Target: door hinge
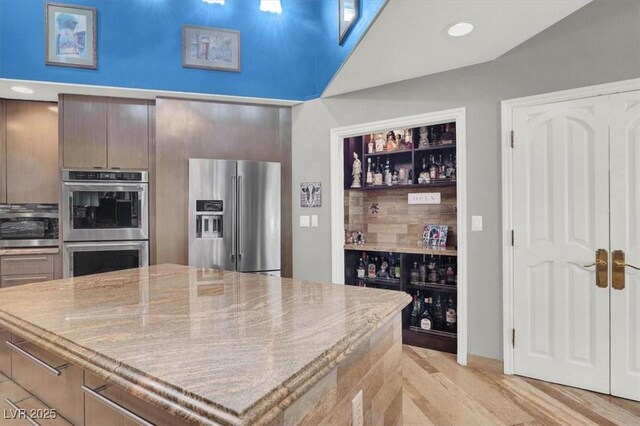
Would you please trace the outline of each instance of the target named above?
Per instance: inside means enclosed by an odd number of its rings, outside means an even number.
[[[514,148],[514,132],[515,131],[511,130],[510,135],[510,142],[511,148]]]
[[[515,243],[514,230],[512,230],[511,233],[511,244],[512,246],[516,245],[513,243]]]
[[[516,332],[514,327],[512,330],[512,346],[515,347],[515,344]]]

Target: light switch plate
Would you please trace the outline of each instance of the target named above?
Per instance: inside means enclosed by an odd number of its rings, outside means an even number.
[[[310,225],[310,216],[308,215],[301,215],[300,218],[300,227],[309,227]]]
[[[314,227],[318,227],[318,215],[312,215],[311,218],[311,226]]]
[[[483,229],[483,217],[481,216],[472,216],[471,226],[471,230],[475,232],[482,231]]]
[[[441,193],[408,193],[408,204],[441,204]]]

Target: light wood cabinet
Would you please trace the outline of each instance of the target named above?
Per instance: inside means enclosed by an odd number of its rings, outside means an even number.
[[[8,377],[11,377],[11,351],[5,342],[7,341],[11,341],[11,334],[7,331],[3,329],[0,329],[0,373]]]
[[[18,347],[12,349],[12,379],[29,392],[50,407],[55,408],[59,414],[75,425],[84,425],[84,402],[81,387],[83,383],[83,370],[48,352],[28,342],[13,343]],[[59,374],[53,372],[57,370]]]
[[[144,100],[68,95],[61,95],[61,108],[63,168],[95,168],[138,169],[145,170],[149,169],[149,101]]]
[[[148,169],[149,165],[149,102],[144,100],[122,99],[111,98],[108,102],[108,127],[107,136],[108,168],[134,169]]]
[[[63,164],[65,168],[107,168],[107,115],[108,105],[107,98],[75,95],[61,95],[61,117],[63,152]]]
[[[57,108],[56,103],[7,100],[5,103],[6,119],[6,202],[14,204],[29,203],[58,203],[59,195],[58,151],[58,123]]]

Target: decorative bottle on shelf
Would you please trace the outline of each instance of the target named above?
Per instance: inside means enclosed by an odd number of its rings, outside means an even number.
[[[438,168],[436,164],[435,165],[435,160],[433,155],[431,155],[429,159],[429,178],[432,180],[436,180],[438,177]]]
[[[373,132],[370,136],[370,138],[367,146],[367,150],[368,154],[370,154],[374,153],[375,148],[374,141],[375,138]]]
[[[451,284],[455,285],[456,281],[455,278],[455,274],[454,265],[452,264],[448,264],[445,270],[445,283],[447,284]]]
[[[383,185],[383,171],[378,158],[377,160],[377,164],[375,169],[374,178],[374,186]]]
[[[434,323],[434,329],[438,330],[442,330],[445,326],[444,321],[445,312],[443,307],[441,297],[439,293],[435,293],[434,300],[432,306],[432,316]]]
[[[387,157],[385,166],[384,177],[384,182],[387,186],[391,186],[392,184],[392,174],[391,170],[390,161],[388,157]]]
[[[439,168],[438,173],[439,179],[445,179],[446,177],[446,167],[442,159],[442,155],[439,155],[438,166]]]
[[[426,162],[426,157],[423,157],[422,162],[422,168],[420,173],[418,177],[418,184],[426,184],[430,183],[430,177],[428,169]]]
[[[456,309],[457,307],[453,295],[450,295],[447,302],[446,317],[446,331],[453,333],[457,333],[457,314]]]
[[[417,327],[419,318],[420,315],[418,302],[417,295],[414,295],[413,298],[414,299],[413,303],[413,307],[411,313],[410,322],[411,326]]]
[[[426,283],[427,281],[427,265],[423,259],[423,261],[419,267],[419,278],[421,283]]]
[[[399,259],[395,264],[395,271],[394,273],[395,277],[399,279],[401,277],[400,268],[400,264]]]
[[[441,258],[439,263],[437,273],[438,271],[438,276],[437,276],[439,285],[440,284],[446,284],[446,270],[442,258]]]
[[[451,176],[450,174],[450,179],[454,181],[457,179],[457,160],[455,156],[454,157],[452,171]]]
[[[417,291],[417,298],[419,311],[419,315],[421,315],[424,309],[425,303],[425,299],[423,294],[419,291]]]
[[[423,312],[420,318],[420,328],[427,330],[431,330],[433,325],[433,319],[431,313],[431,298],[427,298],[425,301],[425,307]]]
[[[418,284],[420,279],[420,275],[417,262],[414,262],[412,267],[410,271],[410,283],[413,284]]]
[[[366,177],[366,184],[369,185],[373,184],[374,179],[373,177],[373,173],[371,168],[372,166],[371,159],[370,157],[366,160],[368,160],[368,165]]]
[[[363,279],[365,278],[366,268],[364,262],[362,258],[360,258],[359,261],[357,268],[357,278],[359,279]]]
[[[368,272],[367,276],[370,278],[375,278],[376,274],[376,265],[375,258],[370,258],[368,266]]]
[[[420,127],[419,132],[420,140],[419,138],[419,143],[418,147],[421,148],[427,148],[429,144],[427,127]]]
[[[385,145],[385,141],[383,136],[382,133],[379,133],[378,136],[375,141],[375,152],[383,152],[384,150]]]
[[[428,267],[428,272],[427,281],[430,283],[437,283],[438,281],[438,274],[436,268],[436,261],[434,256],[431,256],[429,260]]]
[[[429,126],[428,138],[430,146],[431,145],[436,145],[437,143],[437,136],[435,130],[435,126]]]
[[[453,160],[453,155],[451,154],[449,154],[449,158],[446,164],[445,171],[446,178],[451,179],[454,167]]]
[[[389,259],[389,278],[394,279],[396,278],[395,269],[395,261],[394,257],[390,254]]]

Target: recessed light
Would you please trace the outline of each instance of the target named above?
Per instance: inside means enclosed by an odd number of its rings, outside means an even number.
[[[224,5],[225,1],[226,0],[202,0],[203,2],[211,4],[215,4]]]
[[[268,12],[273,13],[280,14],[282,13],[282,9],[281,0],[261,0],[260,3],[260,10],[264,12]]]
[[[12,90],[19,93],[26,94],[33,94],[34,92],[33,90],[27,87],[21,86],[12,86],[11,89]]]
[[[459,22],[449,26],[447,31],[450,36],[455,37],[459,37],[467,35],[473,31],[474,27],[470,22]]]

